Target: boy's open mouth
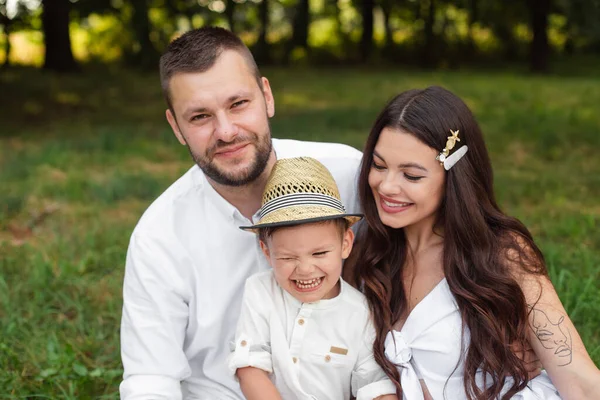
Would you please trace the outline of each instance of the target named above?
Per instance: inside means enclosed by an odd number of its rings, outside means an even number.
[[[317,289],[322,284],[323,280],[324,277],[317,277],[319,278],[315,278],[307,280],[292,280],[299,291],[312,291]]]

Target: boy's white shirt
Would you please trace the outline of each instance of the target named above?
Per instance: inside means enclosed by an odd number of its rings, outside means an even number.
[[[120,386],[121,400],[149,399],[180,400],[240,400],[244,398],[238,384],[227,368],[227,358],[230,352],[229,342],[233,340],[246,279],[254,273],[271,269],[263,255],[255,234],[240,230],[239,226],[248,225],[250,221],[215,191],[199,168],[195,165],[161,195],[146,211],[133,232],[128,250],[123,291],[124,299],[121,329],[121,353],[124,369],[124,379]],[[350,213],[359,212],[356,191],[356,180],[361,157],[361,152],[346,145],[272,139],[278,159],[305,156],[315,157],[330,170],[336,181],[346,210]]]
[[[229,359],[229,367],[233,374],[239,368],[251,366],[270,372],[273,381],[283,399],[314,400],[349,400],[352,393],[358,400],[370,400],[382,395],[396,393],[395,387],[374,359],[372,350],[375,334],[366,300],[362,294],[342,280],[340,294],[335,298],[312,303],[302,303],[280,287],[275,280],[273,272],[269,270],[254,275],[247,280],[232,353]]]

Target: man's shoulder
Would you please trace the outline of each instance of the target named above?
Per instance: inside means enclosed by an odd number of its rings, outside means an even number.
[[[199,184],[198,173],[202,173],[195,164],[172,184],[150,204],[141,217],[136,226],[135,231],[143,231],[148,232],[163,231],[164,229],[173,218],[176,209],[175,205],[187,197],[196,195]]]
[[[336,159],[344,159],[360,161],[362,157],[362,153],[358,150],[346,144],[321,142],[302,141],[289,139],[274,139],[274,146],[279,158],[289,158],[306,156],[315,158],[319,160]]]

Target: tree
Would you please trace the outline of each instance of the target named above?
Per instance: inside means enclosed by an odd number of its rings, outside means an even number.
[[[385,34],[385,43],[384,48],[389,51],[393,46],[393,33],[391,25],[391,15],[394,8],[394,4],[398,2],[398,0],[381,0],[381,8],[383,13]]]
[[[310,17],[309,0],[298,0],[298,2],[294,12],[292,23],[292,37],[286,47],[284,58],[284,63],[289,63],[291,58],[291,54],[295,48],[302,48],[309,51],[308,42],[308,34],[310,22]]]
[[[373,13],[374,11],[374,0],[361,0],[362,30],[360,46],[360,57],[362,62],[366,62],[372,54],[373,46],[373,41],[374,19]]]
[[[12,23],[11,17],[9,19],[7,7],[6,0],[0,0],[0,26],[4,32],[5,40],[5,50],[4,48],[5,58],[3,67],[8,67],[10,64],[10,31]]]
[[[437,54],[436,49],[436,41],[434,27],[436,16],[436,0],[429,0],[428,11],[425,18],[423,42],[423,46],[421,50],[421,64],[426,67],[431,67],[435,65]]]
[[[150,34],[151,28],[148,13],[148,0],[130,0],[133,7],[133,11],[131,23],[136,43],[136,46],[133,50],[133,61],[135,65],[145,69],[155,68],[158,63],[159,55],[156,49],[150,39]]]
[[[468,23],[467,21],[468,27],[466,46],[465,53],[467,59],[472,59],[474,55],[475,51],[475,44],[473,36],[473,28],[474,24],[478,19],[479,14],[478,11],[478,0],[468,0]]]
[[[600,52],[600,24],[597,23],[600,19],[600,0],[591,1],[587,0],[555,0],[555,4],[561,13],[567,16],[567,22],[565,27],[565,31],[567,38],[565,45],[565,50],[568,54],[572,54],[577,50],[590,50]]]
[[[550,50],[549,48],[547,31],[548,27],[548,15],[550,11],[550,0],[529,0],[529,6],[531,26],[533,37],[530,50],[530,69],[534,72],[546,72],[548,69],[548,59]]]
[[[255,55],[257,62],[263,64],[270,63],[271,61],[270,47],[267,41],[267,35],[269,24],[269,0],[262,0],[258,7],[260,26],[259,36],[255,48]]]
[[[516,25],[524,23],[528,23],[527,14],[528,16],[527,4],[523,2],[488,1],[484,2],[479,2],[477,9],[478,18],[479,22],[491,29],[501,45],[500,55],[505,60],[511,61],[523,59],[525,52],[520,50],[518,41],[513,32]]]
[[[69,15],[70,9],[70,4],[69,0],[42,0],[43,11],[42,12],[42,26],[44,35],[45,53],[44,69],[54,70],[60,72],[72,72],[78,70],[78,65],[75,60],[72,53],[69,26],[70,19]]]
[[[230,32],[236,33],[235,18],[236,2],[233,0],[228,0],[226,6],[224,13],[225,13],[228,23]]]

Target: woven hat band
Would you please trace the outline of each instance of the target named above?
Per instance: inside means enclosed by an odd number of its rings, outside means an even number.
[[[264,204],[259,213],[260,219],[275,211],[292,206],[308,206],[306,207],[317,206],[330,207],[335,209],[345,215],[345,209],[340,200],[330,196],[318,193],[295,193],[293,194],[283,195]]]

